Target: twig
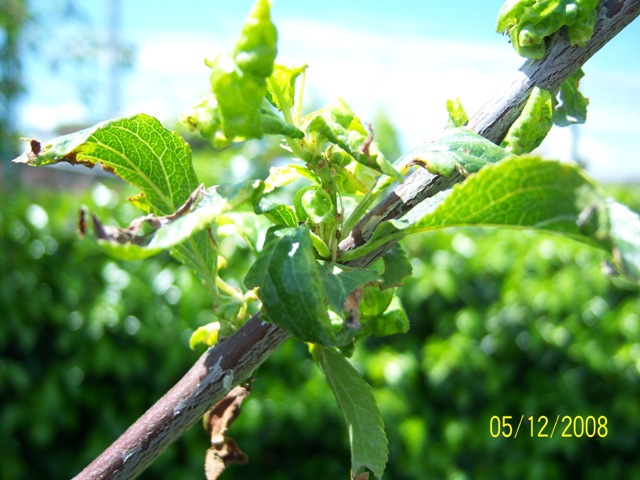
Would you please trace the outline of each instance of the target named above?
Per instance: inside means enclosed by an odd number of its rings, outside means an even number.
[[[141,473],[163,451],[195,423],[234,386],[247,379],[258,366],[289,337],[288,333],[273,325],[262,322],[257,314],[230,338],[207,351],[175,386],[141,417],[118,439],[75,478],[79,480],[96,479],[130,479]],[[597,51],[640,14],[640,0],[607,0],[599,8],[599,17],[593,38],[583,48],[571,47],[564,35],[555,36],[549,47],[547,56],[542,61],[526,61],[512,80],[494,95],[470,121],[468,126],[476,132],[495,142],[499,142],[522,109],[532,88],[537,85],[545,89],[556,90],[563,81],[579,68]],[[353,233],[342,242],[341,249],[349,249],[362,245],[380,221],[400,217],[424,200],[462,180],[457,177],[440,177],[419,169],[400,185],[354,228]],[[367,264],[382,253],[376,250],[366,258],[358,259],[358,264]]]

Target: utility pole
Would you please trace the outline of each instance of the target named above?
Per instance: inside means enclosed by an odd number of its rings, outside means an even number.
[[[115,117],[121,114],[122,102],[122,84],[121,80],[122,76],[123,48],[120,36],[121,18],[121,5],[120,0],[107,0],[108,35],[107,56],[107,67],[108,71],[107,76],[107,117]]]

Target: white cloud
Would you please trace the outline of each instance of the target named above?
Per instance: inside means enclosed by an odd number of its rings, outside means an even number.
[[[446,117],[445,100],[459,97],[469,114],[473,114],[523,63],[503,40],[494,44],[439,40],[412,36],[399,36],[331,25],[317,21],[281,18],[279,22],[279,62],[291,64],[308,63],[307,82],[308,97],[326,102],[337,96],[343,97],[365,121],[372,118],[378,109],[384,108],[400,131],[406,148],[411,148],[443,125]],[[123,103],[126,107],[125,115],[144,111],[168,122],[175,121],[180,111],[197,101],[208,89],[209,70],[203,63],[205,57],[232,47],[229,39],[200,33],[167,32],[154,35],[140,35],[133,69],[124,76]],[[640,177],[640,167],[633,142],[637,129],[640,107],[640,77],[588,68],[583,85],[592,101],[587,125],[581,127],[579,153],[586,160],[594,176],[604,179]],[[39,130],[53,129],[57,124],[88,120],[87,108],[78,103],[49,103],[42,105],[26,104],[22,114]],[[567,131],[554,131],[543,146],[550,157],[566,159],[571,157],[570,137]]]

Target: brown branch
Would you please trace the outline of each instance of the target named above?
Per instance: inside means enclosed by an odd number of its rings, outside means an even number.
[[[572,47],[563,31],[552,38],[545,58],[537,61],[531,60],[526,61],[510,81],[503,85],[483,107],[469,120],[467,127],[495,143],[500,143],[511,125],[520,114],[532,90],[536,86],[555,92],[565,80],[580,68],[591,57],[640,14],[640,0],[609,0],[602,3],[599,8],[599,15],[593,36],[584,47]],[[349,235],[340,244],[340,250],[350,250],[365,244],[375,228],[382,221],[393,218],[398,218],[426,199],[464,179],[461,174],[454,174],[450,177],[435,176],[424,169],[419,169],[412,174],[357,224]]]
[[[256,368],[289,337],[288,333],[275,326],[263,322],[257,314],[230,338],[207,351],[178,383],[106,450],[75,478],[80,480],[93,479],[130,479],[142,472],[163,451],[197,421],[234,386],[247,379]],[[599,17],[594,36],[583,48],[571,47],[564,35],[557,35],[550,44],[547,56],[542,61],[527,61],[512,80],[494,95],[469,122],[469,128],[495,142],[499,142],[522,109],[532,88],[537,85],[555,91],[563,81],[580,67],[597,51],[640,14],[640,0],[607,0],[600,5]],[[442,177],[430,174],[424,170],[418,170],[400,185],[367,216],[341,245],[342,250],[361,246],[381,220],[391,218],[400,218],[423,200],[463,179],[456,177]],[[358,265],[370,263],[381,252],[377,251],[364,259],[358,259]]]

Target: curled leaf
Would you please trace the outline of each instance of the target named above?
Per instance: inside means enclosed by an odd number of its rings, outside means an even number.
[[[261,192],[263,183],[259,181],[247,181],[239,184],[215,186],[205,190],[202,186],[196,189],[184,204],[171,214],[160,217],[150,214],[133,220],[128,227],[122,228],[103,225],[97,217],[93,216],[94,230],[97,242],[100,246],[116,257],[128,260],[138,260],[152,256],[164,250],[175,249],[199,232],[208,228],[223,214],[246,202],[253,202],[255,196]],[[140,232],[145,224],[154,229],[148,233]]]
[[[545,39],[562,28],[566,27],[571,45],[583,46],[592,37],[597,17],[597,10],[598,0],[508,0],[499,11],[496,28],[499,33],[505,32],[509,34],[514,48],[520,55],[534,59],[542,59],[546,53]]]
[[[546,137],[553,125],[553,118],[552,96],[548,91],[535,87],[532,92],[521,114],[511,126],[502,143],[503,147],[510,152],[517,155],[525,153],[529,153],[539,146]]]
[[[466,174],[470,174],[476,172],[485,165],[495,163],[511,156],[511,154],[483,137],[465,128],[445,129],[440,136],[420,146],[401,157],[397,163],[404,166],[419,165],[426,169],[431,173],[449,177],[456,169]]]
[[[240,450],[235,441],[230,437],[226,433],[239,414],[243,402],[249,394],[249,388],[242,386],[236,386],[205,415],[204,420],[205,428],[211,439],[211,447],[207,451],[205,463],[206,480],[217,480],[229,464],[247,464],[248,456]]]

